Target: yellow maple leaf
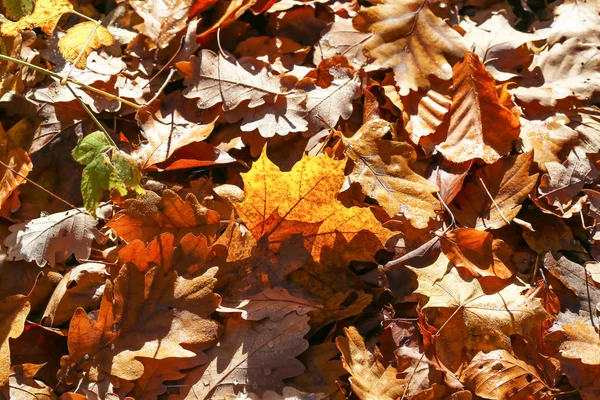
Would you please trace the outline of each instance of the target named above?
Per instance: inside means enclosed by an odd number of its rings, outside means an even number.
[[[11,21],[3,22],[0,28],[1,35],[10,36],[17,36],[22,30],[31,29],[37,27],[41,28],[44,33],[51,35],[63,14],[71,12],[73,8],[72,4],[67,0],[36,0],[34,9],[32,13],[22,18],[15,22]]]
[[[82,69],[86,68],[86,59],[93,50],[98,50],[102,45],[106,46],[110,46],[116,42],[114,38],[107,28],[95,22],[88,21],[78,24],[67,30],[66,35],[59,40],[58,45],[60,51],[69,62],[74,63],[76,67]]]

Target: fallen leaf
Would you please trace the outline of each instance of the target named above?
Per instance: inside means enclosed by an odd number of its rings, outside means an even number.
[[[368,122],[364,125],[350,138],[341,137],[345,147],[344,153],[354,162],[354,168],[349,179],[360,184],[364,193],[377,201],[390,217],[401,214],[410,221],[415,228],[422,228],[426,227],[430,219],[434,218],[440,207],[439,202],[433,195],[439,190],[436,186],[411,170],[409,165],[416,161],[416,155],[414,149],[407,143],[381,139],[390,131],[390,125],[386,120],[377,119]]]
[[[9,343],[9,339],[13,339],[19,337],[23,332],[25,320],[30,310],[30,304],[27,296],[21,295],[14,295],[2,299],[0,303],[0,387],[5,387],[9,384],[9,380],[11,364],[11,360]]]
[[[342,355],[342,362],[345,369],[349,372],[351,376],[350,380],[353,392],[362,400],[395,400],[403,395],[406,384],[404,380],[397,378],[397,369],[390,365],[386,367],[383,363],[382,356],[379,350],[376,346],[372,350],[367,347],[359,332],[354,327],[344,328],[345,336],[336,337],[336,344]]]
[[[188,358],[195,357],[196,353],[187,348],[204,349],[215,343],[218,335],[218,324],[209,318],[220,302],[220,297],[212,292],[215,282],[216,268],[208,270],[205,274],[191,279],[178,276],[173,270],[167,271],[156,266],[144,274],[132,266],[123,266],[114,282],[107,281],[97,318],[91,320],[82,308],[77,309],[70,324],[68,340],[69,355],[62,358],[60,376],[68,382],[76,381],[78,372],[85,371],[88,379],[98,382],[105,373],[133,382],[144,374],[144,365],[136,358],[145,357],[163,360],[171,357]]]
[[[303,374],[295,377],[291,381],[294,386],[301,387],[313,393],[323,393],[327,395],[339,394],[339,389],[336,383],[345,372],[341,362],[337,358],[339,351],[333,341],[325,341],[324,343],[311,346],[297,358],[307,367]]]
[[[533,155],[531,152],[502,159],[491,165],[486,166],[476,171],[472,178],[468,179],[450,207],[458,221],[464,226],[479,229],[497,229],[505,225],[515,218],[521,208],[521,204],[532,190],[537,180],[537,174],[531,174]]]
[[[458,163],[478,158],[489,164],[496,162],[503,156],[508,154],[512,148],[512,142],[518,138],[520,124],[518,118],[504,105],[499,101],[495,85],[495,81],[476,54],[467,52],[463,60],[454,66],[452,79],[454,91],[450,111],[450,124],[445,141],[436,147],[444,157],[453,162]]]
[[[220,222],[220,217],[217,212],[208,209],[201,205],[195,195],[189,194],[183,199],[171,190],[165,190],[161,196],[149,191],[139,199],[129,199],[125,201],[125,208],[117,213],[110,222],[106,225],[114,230],[125,241],[130,242],[137,239],[147,243],[160,234],[166,232],[172,233],[177,244],[187,233],[202,234],[214,234],[218,229]]]
[[[5,238],[3,244],[8,247],[8,257],[17,260],[35,261],[41,268],[48,263],[52,268],[58,263],[64,263],[73,253],[78,260],[84,260],[89,258],[93,239],[100,243],[106,242],[104,238],[96,228],[97,221],[82,209],[75,209],[70,211],[53,214],[26,222],[12,225],[10,228],[11,234]]]
[[[465,383],[466,387],[474,391],[476,395],[486,399],[506,399],[513,398],[546,399],[552,398],[549,387],[544,382],[535,367],[517,358],[507,350],[500,349],[489,352],[479,352],[471,361],[462,374],[461,381]]]
[[[335,22],[328,27],[325,32],[322,32],[322,37],[316,45],[313,55],[313,63],[317,65],[324,60],[337,55],[342,55],[349,60],[353,67],[358,68],[365,64],[367,60],[362,51],[364,43],[371,38],[372,34],[360,32],[353,28],[352,19],[336,18]]]
[[[110,46],[114,44],[115,40],[111,33],[103,26],[95,22],[90,21],[80,23],[67,30],[66,35],[59,40],[58,45],[60,51],[66,59],[80,69],[85,69],[87,65],[87,59],[91,52],[98,49],[102,46]]]
[[[260,395],[269,390],[280,392],[285,387],[282,380],[302,374],[304,367],[295,357],[307,349],[308,343],[303,337],[309,331],[308,317],[290,313],[277,323],[267,319],[257,322],[246,321],[239,316],[230,317],[226,326],[224,336],[220,339],[219,344],[208,351],[209,360],[207,364],[190,371],[181,382],[184,392],[181,398],[190,399],[202,399],[223,398],[234,393],[240,386]]]
[[[402,97],[405,113],[408,114],[408,121],[405,127],[413,143],[420,144],[422,138],[434,134],[444,121],[447,114],[451,107],[452,103],[450,98],[432,89],[424,93],[421,91],[412,93],[405,97]],[[414,95],[419,100],[412,100]]]
[[[22,184],[29,173],[32,169],[33,165],[29,156],[26,151],[15,143],[15,129],[11,128],[7,133],[0,123],[0,143],[1,147],[0,154],[0,161],[9,166],[11,169],[6,168],[4,165],[0,166],[0,207],[5,201],[18,186]]]
[[[20,31],[37,27],[41,28],[44,33],[51,36],[61,17],[65,14],[73,11],[73,5],[67,0],[35,0],[35,4],[33,12],[27,15],[15,22],[9,21],[4,21],[0,28],[2,35],[11,36],[17,36]]]
[[[463,38],[440,18],[434,14],[426,0],[412,0],[400,3],[390,0],[386,0],[375,6],[361,10],[353,20],[354,27],[361,32],[370,32],[374,35],[363,46],[363,51],[367,57],[375,59],[381,68],[393,68],[401,96],[405,96],[412,90],[429,89],[429,75],[433,75],[445,81],[452,77],[451,67],[448,61],[460,60],[467,48]]]
[[[545,342],[558,349],[563,357],[571,359],[581,360],[582,363],[588,365],[600,365],[600,340],[596,331],[592,325],[581,318],[575,320],[572,324],[562,324],[559,329],[554,329],[544,339]]]
[[[135,26],[138,31],[148,37],[157,48],[162,49],[167,47],[172,39],[182,30],[186,27],[186,22],[190,12],[192,0],[161,0],[141,1],[133,0],[128,2],[134,10],[144,21],[144,22]]]
[[[21,365],[14,365],[11,369],[8,382],[9,398],[28,400],[38,400],[43,399],[54,400],[57,398],[51,387],[50,387],[40,380],[35,378],[36,374],[43,365],[29,364],[23,364]]]
[[[294,312],[300,315],[304,315],[310,311],[322,308],[322,306],[311,302],[301,297],[297,297],[289,293],[285,288],[280,287],[268,288],[257,294],[244,299],[226,299],[216,311],[228,313],[241,313],[242,318],[246,320],[258,321],[267,318],[274,322],[278,322],[289,313]]]

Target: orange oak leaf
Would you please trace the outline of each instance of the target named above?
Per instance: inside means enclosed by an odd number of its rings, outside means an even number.
[[[165,190],[161,196],[149,191],[139,199],[129,199],[125,201],[125,208],[117,213],[107,226],[115,230],[118,236],[128,242],[138,239],[148,243],[155,237],[164,232],[170,232],[175,238],[175,243],[179,242],[183,236],[189,233],[199,234],[204,233],[209,234],[215,234],[219,227],[220,217],[218,213],[201,205],[194,195],[188,194],[184,200],[172,190]]]
[[[197,355],[191,348],[201,351],[214,343],[218,335],[218,324],[209,318],[220,302],[220,297],[211,291],[215,284],[216,267],[202,275],[192,278],[179,277],[175,271],[155,267],[143,274],[133,266],[123,266],[114,282],[107,281],[99,311],[95,319],[90,319],[82,308],[77,309],[70,323],[68,341],[69,355],[62,358],[60,376],[68,382],[76,381],[79,371],[89,371],[85,376],[92,381],[99,382],[106,373],[122,379],[133,381],[143,376],[145,366],[136,358],[145,357],[163,360],[172,357],[191,358]]]
[[[452,105],[450,111],[450,124],[445,141],[437,147],[444,157],[453,162],[458,163],[478,158],[489,164],[496,162],[503,156],[509,153],[512,148],[512,142],[518,138],[520,125],[519,120],[512,111],[500,102],[496,90],[495,81],[476,54],[467,52],[463,60],[455,65],[453,69],[453,92]]]

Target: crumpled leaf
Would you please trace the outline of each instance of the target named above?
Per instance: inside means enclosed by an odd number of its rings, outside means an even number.
[[[216,279],[217,268],[210,269],[202,275],[192,278],[179,277],[174,271],[155,267],[144,274],[132,266],[123,266],[113,284],[107,280],[102,301],[96,318],[91,320],[82,308],[77,309],[70,324],[68,340],[69,355],[62,358],[59,376],[71,383],[77,379],[76,374],[86,370],[88,379],[97,382],[102,380],[104,374],[109,374],[125,380],[136,380],[144,374],[144,366],[137,358],[145,357],[163,360],[173,357],[188,358],[195,357],[196,353],[187,348],[205,349],[215,342],[218,336],[218,324],[209,318],[220,302],[220,297],[212,292]]]
[[[192,0],[133,0],[128,2],[135,11],[145,22],[134,26],[138,31],[146,36],[160,49],[166,48],[170,42],[179,32],[185,28],[190,11]]]
[[[418,228],[426,227],[430,219],[435,217],[437,211],[440,207],[439,202],[433,195],[439,188],[411,170],[409,165],[416,160],[416,154],[413,148],[407,143],[380,139],[390,131],[390,125],[386,120],[376,119],[366,123],[350,138],[341,137],[345,147],[345,153],[354,163],[354,168],[349,178],[352,182],[356,182],[360,184],[364,193],[377,201],[390,217],[401,214],[410,221],[412,225]]]
[[[486,166],[476,171],[473,177],[465,182],[461,191],[450,206],[452,211],[459,222],[464,226],[479,229],[497,229],[505,225],[515,218],[521,208],[521,204],[532,190],[537,180],[537,174],[530,175],[533,157],[531,152],[502,159],[491,165]],[[495,201],[490,200],[490,195]]]
[[[122,195],[126,195],[129,188],[139,194],[144,193],[144,189],[140,186],[141,173],[135,160],[128,154],[119,150],[109,141],[104,133],[96,131],[83,138],[72,151],[73,158],[81,164],[85,165],[81,182],[81,191],[85,206],[89,213],[94,215],[105,190],[115,189]]]
[[[55,29],[58,22],[63,15],[72,11],[74,6],[67,0],[35,0],[35,4],[33,12],[27,15],[15,22],[9,21],[4,21],[0,27],[1,35],[12,36],[17,36],[20,31],[37,27],[41,28],[46,35],[51,35]]]
[[[450,108],[452,103],[449,97],[430,88],[425,94],[420,91],[415,93],[415,97],[419,95],[418,100],[413,99],[412,93],[407,96],[402,98],[403,102],[404,110],[408,120],[405,127],[410,136],[411,140],[416,144],[422,144],[421,139],[435,133],[436,131],[444,121]]]
[[[72,269],[61,279],[48,302],[42,318],[42,323],[47,326],[60,326],[69,321],[73,315],[77,308],[81,307],[88,311],[95,309],[99,306],[106,280],[110,277],[106,265],[97,263],[84,263]]]
[[[6,164],[18,173],[16,173],[3,166],[0,166],[0,207],[7,200],[17,187],[25,181],[23,176],[27,177],[33,166],[30,157],[24,149],[18,145],[18,140],[15,135],[18,129],[16,125],[7,132],[3,128],[0,123],[0,161]]]
[[[348,59],[353,67],[358,68],[368,60],[362,52],[363,45],[373,34],[360,32],[353,28],[353,24],[351,19],[341,18],[336,18],[335,22],[328,27],[319,41],[315,46],[315,50],[313,54],[313,63],[317,65],[326,59],[338,55],[342,55]]]
[[[221,398],[231,395],[241,387],[260,395],[268,390],[280,392],[284,387],[282,379],[290,378],[301,374],[304,370],[302,363],[295,358],[308,347],[308,343],[303,337],[309,331],[308,317],[290,313],[277,323],[267,319],[257,322],[246,321],[238,315],[230,317],[225,328],[225,332],[218,345],[212,348],[207,352],[209,359],[208,363],[190,371],[180,383],[184,392],[182,398],[191,400]]]
[[[52,268],[58,263],[65,262],[73,253],[78,260],[89,259],[93,239],[102,244],[105,240],[96,227],[98,221],[81,209],[76,209],[46,216],[10,226],[11,234],[5,238],[3,244],[8,247],[8,257],[17,260],[35,261],[41,268],[48,263]]]
[[[77,68],[82,69],[86,68],[87,64],[87,59],[93,50],[97,50],[102,46],[112,46],[115,42],[114,38],[107,28],[95,22],[87,21],[78,24],[67,30],[66,35],[61,38],[58,43],[58,48],[63,55],[69,62],[74,63]]]
[[[30,304],[28,300],[28,296],[20,295],[15,295],[3,298],[0,304],[0,388],[5,386],[9,383],[9,379],[11,364],[11,360],[9,344],[9,339],[14,339],[20,336],[24,329],[25,320],[30,310]]]
[[[517,358],[507,350],[499,349],[487,353],[479,352],[471,361],[462,374],[461,381],[477,395],[485,399],[506,399],[513,398],[546,399],[552,398],[549,389],[534,366]]]
[[[519,120],[508,108],[499,101],[495,86],[495,81],[476,54],[467,52],[462,61],[456,64],[453,69],[453,84],[454,90],[450,112],[450,123],[445,141],[436,147],[444,157],[453,162],[458,163],[478,158],[489,164],[496,162],[503,156],[508,154],[512,148],[512,142],[518,138],[520,125]]]
[[[374,35],[363,46],[363,51],[367,57],[375,59],[379,68],[393,68],[400,93],[404,97],[410,90],[429,89],[429,74],[444,80],[452,78],[452,70],[448,61],[455,61],[461,58],[467,49],[464,39],[432,11],[428,2],[424,0],[409,0],[400,2],[393,0],[386,0],[375,6],[361,10],[353,20],[354,27],[361,32],[370,32]]]
[[[349,372],[351,376],[350,380],[353,392],[362,400],[395,400],[403,396],[406,381],[396,378],[398,372],[394,367],[390,365],[386,367],[383,363],[383,358],[377,346],[371,350],[367,347],[359,332],[354,327],[344,328],[345,336],[336,337],[336,344],[342,355],[342,362],[345,369]]]
[[[161,233],[170,232],[175,238],[175,242],[179,242],[183,236],[189,233],[197,234],[214,234],[219,227],[220,217],[218,213],[201,205],[198,200],[193,194],[189,194],[183,199],[171,190],[165,190],[161,196],[148,190],[140,199],[129,199],[125,201],[125,208],[117,213],[112,220],[108,222],[107,226],[115,230],[119,237],[128,242],[138,239],[147,243]]]
[[[256,321],[268,318],[274,322],[280,321],[283,317],[289,313],[294,312],[302,316],[310,311],[322,308],[322,306],[300,297],[295,296],[289,293],[285,288],[279,287],[273,288],[267,288],[257,294],[241,300],[230,299],[224,300],[217,311],[228,313],[241,313],[242,318],[249,320]]]
[[[564,165],[558,162],[549,162],[545,164],[548,171],[547,174],[542,175],[540,184],[538,188],[539,195],[537,199],[543,199],[551,205],[564,212],[572,203],[575,197],[583,188],[585,184],[591,182],[600,175],[600,171],[591,163],[583,149],[576,147],[569,155]]]

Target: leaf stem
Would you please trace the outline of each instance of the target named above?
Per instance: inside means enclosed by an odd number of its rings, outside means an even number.
[[[99,89],[93,87],[78,81],[72,78],[67,78],[67,81],[83,88],[112,100],[116,100],[124,104],[134,108],[138,110],[142,108],[142,106]],[[34,65],[25,61],[1,54],[0,55],[0,60],[3,60],[27,67],[55,78],[60,81],[64,78],[62,75]]]
[[[86,15],[79,12],[75,10],[72,10],[71,13],[76,15],[89,21],[93,22],[97,22],[97,21]]]

